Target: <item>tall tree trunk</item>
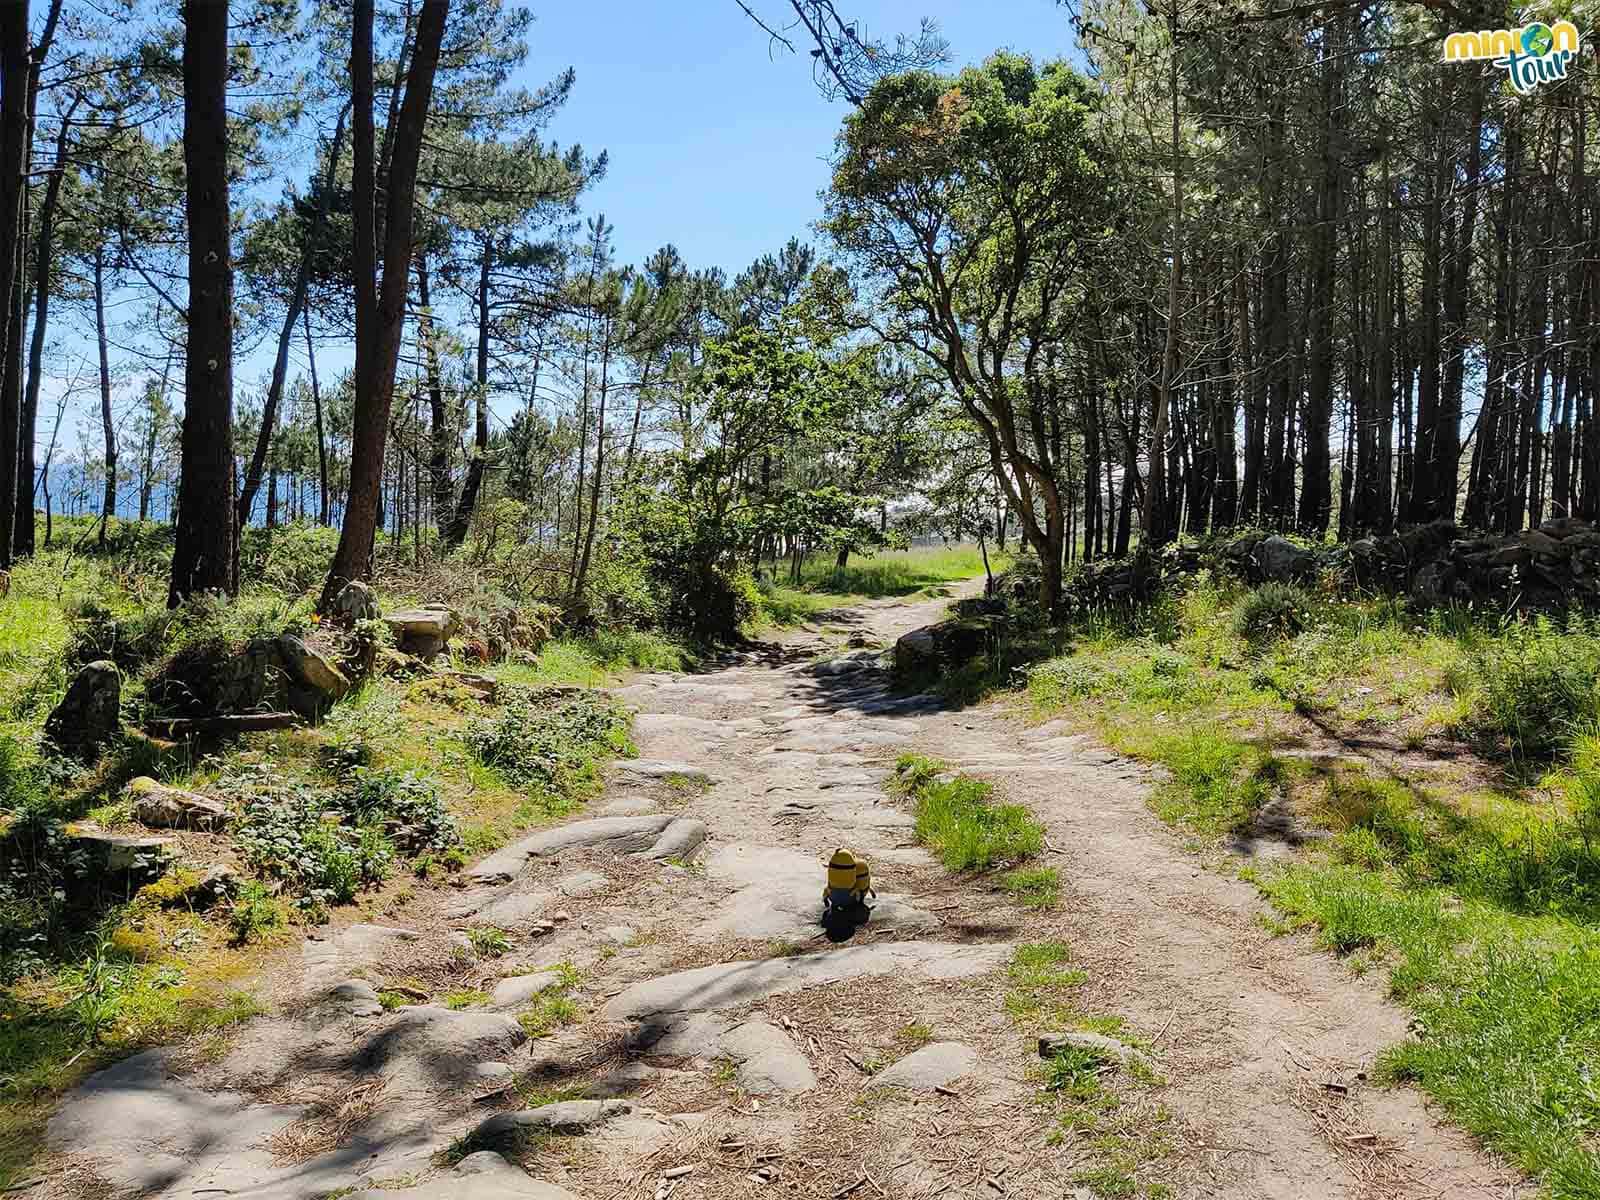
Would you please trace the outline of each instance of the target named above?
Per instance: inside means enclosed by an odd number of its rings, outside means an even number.
[[[309,308],[302,310],[302,317],[307,353],[311,392],[313,403],[314,425],[318,458],[318,481],[319,495],[318,524],[325,527],[331,524],[331,500],[327,443],[322,402],[316,365],[315,350],[311,329]]]
[[[489,445],[488,392],[488,363],[491,273],[493,262],[493,239],[486,234],[480,258],[476,304],[478,312],[478,334],[476,358],[474,452],[469,463],[460,498],[446,538],[447,544],[454,548],[464,541],[476,508],[486,469]]]
[[[357,339],[356,386],[350,469],[350,487],[338,546],[320,604],[324,610],[347,581],[370,578],[381,493],[385,450],[410,274],[417,167],[449,5],[448,0],[423,0],[409,76],[397,122],[389,180],[382,293],[376,288],[372,94],[372,0],[354,0],[351,66],[354,109]]]
[[[1168,8],[1169,54],[1170,114],[1173,191],[1171,220],[1172,242],[1168,284],[1167,324],[1159,383],[1150,439],[1149,472],[1146,482],[1143,515],[1142,546],[1153,550],[1168,541],[1174,529],[1165,507],[1165,448],[1171,400],[1178,369],[1180,304],[1183,264],[1183,173],[1179,101],[1178,42],[1178,10],[1175,3]]]
[[[1334,346],[1333,339],[1337,231],[1340,218],[1342,169],[1334,148],[1343,90],[1339,73],[1343,40],[1337,27],[1342,18],[1334,16],[1323,27],[1324,59],[1322,70],[1322,118],[1318,137],[1321,177],[1318,192],[1318,221],[1312,235],[1310,306],[1310,373],[1303,433],[1304,477],[1297,522],[1301,534],[1318,540],[1327,533],[1331,510],[1331,477],[1330,442],[1333,405]]]
[[[599,393],[597,440],[588,522],[580,561],[573,585],[572,598],[575,603],[581,599],[588,572],[601,498],[605,464],[607,399],[609,362],[612,346],[613,319],[609,316],[604,319],[602,350],[601,377]]]
[[[431,274],[426,253],[416,255],[419,308],[417,322],[417,333],[423,360],[430,415],[429,459],[430,489],[436,524],[444,534],[454,519],[455,495],[451,471],[451,453],[456,434],[446,398],[431,303]]]
[[[22,261],[22,212],[25,190],[29,57],[28,0],[0,4],[0,347],[4,347],[6,360],[0,367],[0,571],[11,567],[16,507],[21,378],[13,347],[20,347],[20,330],[15,327],[20,309],[19,266]]]
[[[316,248],[326,215],[329,199],[335,186],[349,108],[348,104],[339,112],[323,183],[309,231],[306,236],[286,312],[280,328],[273,369],[264,403],[260,430],[241,492],[237,515],[239,525],[243,527],[250,518],[261,483],[272,439],[277,429],[279,408],[287,377],[290,348],[296,325],[306,301]]]
[[[226,0],[184,0],[184,147],[189,235],[189,300],[181,469],[169,603],[173,607],[192,595],[213,590],[233,595],[237,588],[234,548],[236,538],[232,412],[233,296],[228,179],[227,79],[229,6]]]
[[[100,412],[103,432],[106,475],[98,538],[99,545],[104,549],[109,522],[115,514],[117,494],[117,448],[112,406],[112,393],[105,308],[104,261],[104,245],[98,244],[94,255],[93,295],[99,370]]]
[[[26,381],[22,398],[19,425],[19,461],[14,542],[17,556],[31,554],[35,548],[34,507],[37,468],[36,459],[37,414],[43,373],[43,358],[47,332],[54,259],[55,221],[66,164],[72,120],[83,98],[78,92],[63,115],[56,140],[54,163],[46,185],[35,242],[34,311]]]

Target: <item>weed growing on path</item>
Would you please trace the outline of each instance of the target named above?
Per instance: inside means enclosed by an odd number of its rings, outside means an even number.
[[[582,1011],[570,993],[581,981],[581,975],[571,963],[561,962],[554,968],[558,975],[558,982],[542,990],[535,999],[533,1005],[518,1015],[518,1021],[531,1038],[546,1037],[562,1026],[573,1024],[581,1019]]]
[[[1042,867],[1020,869],[1009,872],[1001,878],[1001,888],[1018,903],[1026,907],[1037,909],[1053,909],[1059,901],[1061,886],[1059,872],[1054,868]]]

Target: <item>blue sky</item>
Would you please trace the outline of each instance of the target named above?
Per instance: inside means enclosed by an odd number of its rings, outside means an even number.
[[[799,53],[769,52],[769,38],[730,0],[537,0],[525,81],[534,86],[571,64],[577,76],[572,98],[547,131],[551,138],[610,153],[609,175],[583,199],[586,213],[603,212],[614,225],[619,262],[638,262],[666,241],[675,243],[690,267],[723,266],[731,275],[794,235],[815,240],[808,227],[821,214],[816,194],[827,182],[826,158],[847,105],[824,100],[813,85],[803,28],[794,40]],[[950,46],[952,67],[980,60],[1002,46],[1040,58],[1066,56],[1073,41],[1066,12],[1051,0],[839,0],[839,11],[860,21],[869,34],[891,40],[896,31],[915,32],[922,17],[934,18]],[[793,13],[787,0],[746,0],[775,27]]]
[[[666,242],[674,243],[690,268],[721,266],[731,277],[793,236],[822,245],[810,226],[821,215],[817,194],[828,183],[827,157],[848,104],[824,99],[814,85],[804,29],[793,32],[797,53],[772,48],[768,37],[730,0],[527,0],[536,18],[528,39],[530,53],[518,81],[537,88],[570,65],[577,71],[573,95],[545,132],[549,139],[609,153],[609,173],[581,201],[585,217],[602,211],[613,225],[618,264],[638,263]],[[932,18],[950,47],[950,71],[1007,47],[1044,59],[1075,54],[1069,19],[1054,0],[837,0],[841,12],[861,23],[867,34],[892,41],[895,32],[915,33],[922,17]],[[67,351],[59,370],[69,373],[90,362],[93,347],[80,314],[62,309],[51,333]],[[272,348],[269,338],[240,351],[235,363],[236,400],[258,392],[270,371]],[[87,392],[67,410],[63,451],[75,449],[79,422],[98,440],[97,416]],[[746,0],[775,28],[793,20],[789,0]],[[350,363],[349,347],[323,345],[318,359],[325,381]],[[125,420],[143,383],[135,371],[119,380],[117,412]],[[42,455],[61,378],[51,380],[38,437]],[[297,341],[290,376],[305,369]]]

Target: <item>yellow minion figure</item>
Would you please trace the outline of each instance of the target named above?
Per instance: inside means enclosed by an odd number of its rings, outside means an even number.
[[[835,850],[827,862],[825,887],[823,893],[823,920],[846,918],[855,921],[864,920],[869,912],[867,898],[874,897],[869,866],[865,860],[842,847]]]

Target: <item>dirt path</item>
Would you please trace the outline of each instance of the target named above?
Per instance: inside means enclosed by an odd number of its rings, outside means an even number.
[[[281,1012],[250,1024],[225,1052],[152,1051],[100,1074],[67,1098],[50,1129],[56,1160],[39,1194],[294,1197],[358,1196],[687,1200],[749,1196],[967,1198],[1157,1195],[1272,1200],[1532,1194],[1405,1091],[1368,1086],[1364,1073],[1378,1051],[1405,1036],[1405,1015],[1304,940],[1268,936],[1251,887],[1202,865],[1147,812],[1143,771],[1049,725],[1030,728],[995,706],[952,713],[927,696],[896,696],[868,651],[846,651],[847,636],[878,645],[943,613],[942,600],[871,602],[833,615],[818,632],[729,657],[706,674],[645,676],[619,693],[638,708],[639,760],[619,766],[604,799],[580,819],[508,846],[469,870],[462,891],[419,900],[400,927],[358,925],[306,946]],[[1018,908],[990,880],[953,878],[912,842],[910,817],[881,787],[895,755],[915,748],[989,779],[1044,822],[1066,892],[1055,910]],[[1064,1001],[1083,1016],[1120,1019],[1148,1068],[1120,1081],[1096,1129],[1062,1128],[1056,1099],[1041,1096],[1028,1012],[1007,969],[1016,945],[1065,942],[1076,970]],[[868,856],[881,894],[870,923],[836,946],[819,926],[822,860],[839,843]],[[468,950],[470,930],[488,925],[508,932],[510,952],[487,959]],[[389,1011],[378,995],[398,983],[431,1002]]]

